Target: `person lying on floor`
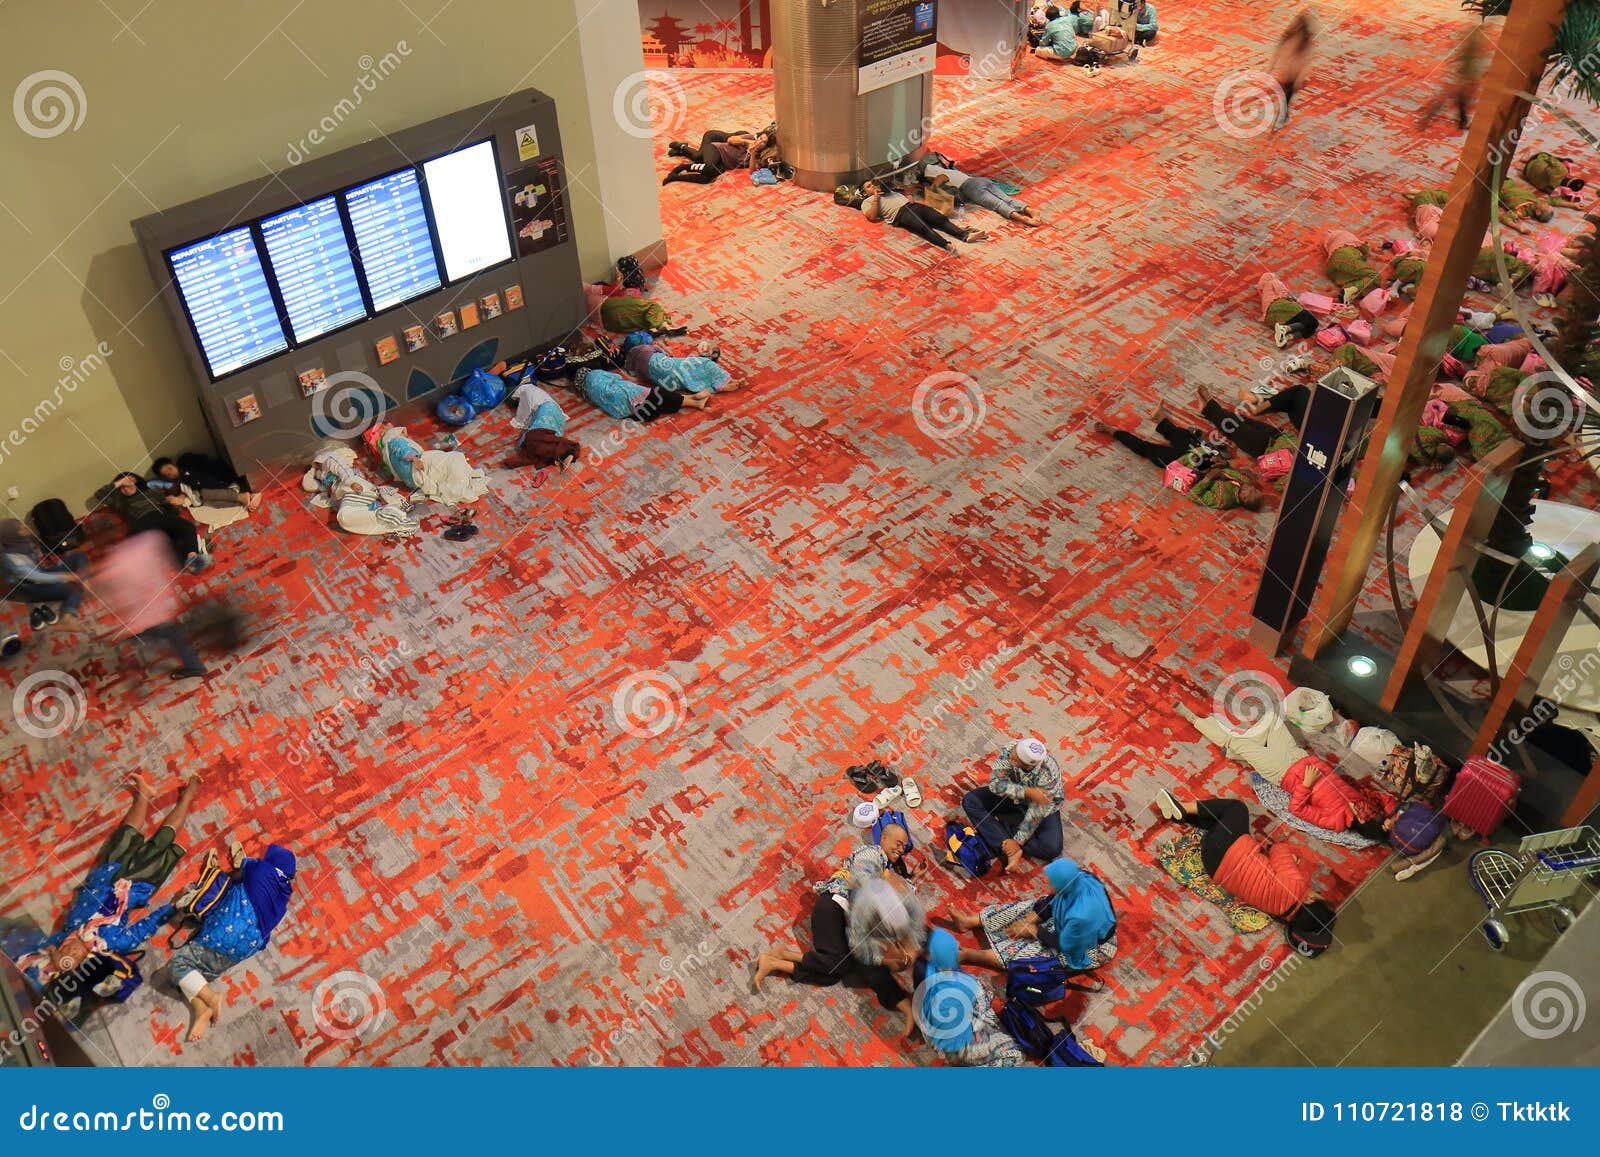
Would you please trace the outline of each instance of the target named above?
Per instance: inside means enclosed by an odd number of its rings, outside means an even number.
[[[0,519],[0,592],[7,601],[31,604],[30,622],[34,629],[57,623],[69,630],[80,628],[79,610],[85,593],[83,574],[88,570],[88,557],[81,551],[70,551],[54,563],[43,563],[39,542],[19,519]]]
[[[187,487],[197,495],[201,504],[216,507],[239,506],[253,512],[259,508],[263,496],[251,491],[247,480],[234,472],[221,460],[200,453],[184,453],[175,460],[163,457],[154,460],[148,486],[152,489],[163,490],[170,496],[173,492],[171,488],[178,485]]]
[[[1326,234],[1323,245],[1326,256],[1325,270],[1329,278],[1341,292],[1345,304],[1353,303],[1380,285],[1382,281],[1380,273],[1369,261],[1367,246],[1354,234],[1342,229],[1333,229]]]
[[[814,892],[848,898],[851,890],[865,880],[891,871],[914,883],[925,870],[925,864],[917,857],[907,856],[911,846],[910,835],[902,825],[890,823],[883,826],[874,843],[857,848],[848,855],[843,864],[826,879],[813,885]]]
[[[988,235],[983,231],[956,226],[947,216],[925,203],[914,201],[877,180],[869,179],[860,186],[865,196],[859,209],[869,221],[886,223],[913,233],[947,252],[955,251],[943,234],[971,243],[986,239]]]
[[[110,957],[127,955],[139,949],[172,914],[171,905],[162,905],[138,919],[131,919],[134,912],[145,907],[171,875],[185,851],[178,841],[199,785],[198,776],[185,777],[175,803],[150,837],[142,834],[155,793],[147,778],[137,773],[127,778],[132,803],[101,849],[96,862],[77,889],[62,925],[36,949],[18,958],[16,966],[62,1006],[107,982],[114,989]]]
[[[680,357],[672,355],[648,332],[638,331],[627,336],[622,343],[623,367],[627,373],[642,382],[685,394],[730,392],[738,388],[718,360],[720,354],[712,356],[693,355]]]
[[[667,144],[667,156],[683,158],[683,163],[662,178],[661,185],[675,181],[687,181],[691,184],[709,184],[727,171],[743,168],[759,168],[750,162],[753,156],[772,144],[767,134],[736,130],[727,133],[719,128],[711,128],[702,134],[698,149],[683,141],[673,141]]]
[[[1299,945],[1326,944],[1334,926],[1335,912],[1325,901],[1310,898],[1312,869],[1290,846],[1282,843],[1270,844],[1251,833],[1249,809],[1239,800],[1213,799],[1184,804],[1168,788],[1157,790],[1156,808],[1164,818],[1203,830],[1200,852],[1202,867],[1217,885],[1240,901],[1285,924],[1291,943],[1307,954],[1316,954]]]
[[[510,398],[516,408],[510,424],[521,432],[507,466],[531,465],[541,469],[555,467],[563,472],[578,459],[582,447],[575,441],[564,437],[567,418],[559,403],[540,385],[533,374],[529,372],[511,393]]]
[[[1575,197],[1584,187],[1586,182],[1573,176],[1576,162],[1570,157],[1557,157],[1550,153],[1541,151],[1530,157],[1523,166],[1522,176],[1526,183],[1541,193],[1549,195],[1562,188]]]
[[[924,1037],[945,1065],[965,1067],[1021,1067],[1027,1061],[1013,1037],[1003,1028],[995,1011],[996,995],[987,981],[960,971],[960,950],[954,937],[945,929],[932,929],[927,942],[927,971],[913,998],[917,1003],[915,1017]],[[1103,1060],[1103,1052],[1096,1059]]]
[[[707,394],[684,394],[658,386],[644,387],[608,370],[580,366],[573,375],[573,385],[593,404],[609,415],[618,419],[650,422],[664,415],[676,413],[686,406],[693,409],[706,409],[711,401]]]
[[[176,562],[188,573],[198,573],[210,565],[209,557],[203,553],[195,524],[178,512],[182,502],[151,491],[140,476],[132,472],[123,472],[115,477],[101,499],[101,504],[124,520],[130,535],[152,530],[158,532],[167,539]]]
[[[996,757],[989,784],[965,793],[961,806],[976,833],[990,851],[1003,858],[1003,870],[1015,870],[1027,855],[1046,862],[1060,856],[1065,841],[1059,809],[1065,797],[1060,767],[1037,737],[1025,736],[1004,745]]]
[[[1293,815],[1317,827],[1333,832],[1352,831],[1365,838],[1381,843],[1386,833],[1385,822],[1394,805],[1392,797],[1360,785],[1337,772],[1322,758],[1309,754],[1286,769],[1280,785],[1289,793],[1289,807]]]
[[[1201,414],[1222,436],[1256,461],[1257,474],[1263,478],[1284,476],[1292,466],[1299,439],[1298,430],[1272,425],[1239,413],[1221,404],[1203,382],[1196,386],[1196,394],[1202,405]]]
[[[1101,968],[1115,958],[1117,921],[1114,908],[1102,880],[1065,856],[1049,863],[1044,870],[1052,892],[1035,901],[1020,901],[992,906],[979,913],[952,912],[949,922],[961,933],[983,933],[991,947],[980,949],[961,949],[960,961],[1003,973],[1018,959],[1053,954],[1070,974]]]
[[[1264,273],[1257,283],[1262,307],[1262,319],[1273,328],[1275,345],[1283,349],[1292,341],[1313,338],[1320,325],[1317,317],[1303,307],[1297,298],[1291,294],[1286,284],[1274,274]]]
[[[658,337],[677,337],[687,333],[687,327],[672,322],[664,307],[654,300],[625,294],[603,298],[597,310],[600,322],[607,331],[615,333],[648,332]]]
[[[255,955],[269,944],[273,932],[286,914],[296,872],[296,858],[291,851],[275,844],[269,845],[259,860],[245,856],[242,846],[235,839],[230,846],[230,884],[202,919],[197,934],[174,951],[169,962],[169,974],[189,1005],[192,1020],[186,1041],[197,1043],[220,1016],[223,1000],[213,985],[227,969]]]
[[[1030,227],[1037,227],[1043,224],[1042,219],[1024,204],[1005,192],[997,181],[987,177],[974,176],[952,166],[924,163],[922,171],[924,181],[935,189],[946,185],[959,202],[975,205]]]
[[[812,947],[804,953],[783,945],[760,953],[752,986],[757,992],[768,975],[782,975],[797,983],[826,988],[840,983],[850,976],[864,980],[873,991],[881,1007],[903,1014],[902,1036],[908,1036],[915,1025],[913,999],[893,974],[910,968],[922,951],[927,932],[924,909],[916,892],[895,887],[882,874],[854,880],[845,896],[828,890],[818,895],[811,912]]]
[[[1059,7],[1051,5],[1044,10],[1045,22],[1034,48],[1035,55],[1047,60],[1062,62],[1071,59],[1077,48],[1077,26],[1075,17],[1063,13]]]
[[[1166,486],[1183,494],[1192,502],[1216,510],[1240,508],[1252,511],[1261,510],[1265,497],[1259,486],[1241,472],[1226,465],[1222,453],[1197,430],[1177,425],[1168,419],[1163,405],[1158,405],[1154,416],[1156,430],[1164,442],[1152,442],[1097,420],[1091,424],[1093,429],[1111,438],[1164,470]]]

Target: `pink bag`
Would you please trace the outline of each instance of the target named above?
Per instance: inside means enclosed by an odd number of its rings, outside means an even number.
[[[1365,347],[1371,344],[1373,331],[1370,323],[1365,320],[1358,320],[1348,324],[1344,327],[1350,340],[1360,346]]]
[[[1308,311],[1319,316],[1325,316],[1334,308],[1335,302],[1331,296],[1310,291],[1303,291],[1295,296],[1301,306]]]
[[[1440,367],[1441,373],[1454,378],[1462,378],[1466,372],[1466,366],[1452,354],[1445,354],[1441,360]]]
[[[1326,350],[1333,350],[1345,344],[1347,340],[1345,332],[1339,326],[1335,325],[1319,330],[1316,335],[1317,345]]]
[[[1198,479],[1197,471],[1180,460],[1168,464],[1164,470],[1164,485],[1182,494],[1186,494]]]
[[[1372,290],[1360,299],[1359,306],[1361,312],[1370,318],[1376,318],[1386,307],[1389,301],[1388,291],[1380,286]]]
[[[1265,482],[1270,482],[1287,475],[1293,467],[1296,452],[1289,447],[1272,451],[1257,458],[1256,462],[1258,477]]]

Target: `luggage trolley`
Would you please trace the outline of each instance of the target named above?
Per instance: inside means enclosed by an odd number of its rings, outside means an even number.
[[[1594,827],[1582,826],[1525,836],[1515,854],[1497,848],[1476,851],[1468,860],[1469,877],[1489,912],[1480,929],[1492,950],[1501,951],[1510,939],[1509,931],[1500,917],[1551,908],[1558,934],[1568,929],[1576,915],[1565,902],[1575,894],[1585,878],[1600,873],[1600,835]]]

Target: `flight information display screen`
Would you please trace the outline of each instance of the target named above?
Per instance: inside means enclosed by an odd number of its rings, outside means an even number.
[[[368,316],[336,200],[330,195],[260,221],[260,228],[296,344],[300,344]]]
[[[194,329],[213,380],[285,351],[289,347],[251,231],[246,225],[169,252],[168,258],[182,302]]]
[[[435,290],[442,285],[415,169],[407,169],[348,190],[343,195],[352,224],[373,309],[379,312]]]
[[[448,279],[452,282],[510,259],[511,247],[504,195],[492,143],[486,140],[424,163],[423,170]]]

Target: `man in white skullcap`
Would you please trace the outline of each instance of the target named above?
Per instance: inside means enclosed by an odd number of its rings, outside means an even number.
[[[1025,855],[1048,862],[1061,856],[1064,840],[1059,810],[1064,797],[1060,768],[1038,737],[1026,736],[1007,743],[1000,751],[988,786],[974,789],[963,796],[963,810],[984,844],[1003,859],[1006,871],[1016,869]]]

